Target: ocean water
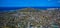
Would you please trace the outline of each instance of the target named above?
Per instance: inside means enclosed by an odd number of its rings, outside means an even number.
[[[0,12],[7,11],[14,10],[18,10],[26,8],[32,8],[39,9],[46,10],[48,8],[44,7],[0,7]]]

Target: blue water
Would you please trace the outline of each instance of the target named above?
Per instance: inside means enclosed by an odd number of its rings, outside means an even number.
[[[60,7],[60,3],[57,2],[60,1],[60,0],[49,0],[51,1],[45,0],[0,0],[0,11],[2,11],[7,10],[5,11],[11,10],[15,10],[19,8],[30,7],[38,7],[36,8],[43,7]]]
[[[6,11],[15,10],[26,8],[30,8],[41,9],[46,10],[46,8],[44,7],[0,7],[0,12]]]
[[[43,10],[47,10],[47,8],[60,8],[58,7],[0,7],[0,12],[8,11],[12,10],[16,10],[26,8],[33,8]]]

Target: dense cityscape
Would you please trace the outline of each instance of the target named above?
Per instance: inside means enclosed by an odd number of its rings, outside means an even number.
[[[12,11],[8,12],[2,12],[4,13],[0,12],[0,28],[60,28],[60,8],[47,8],[47,10],[38,9],[32,8],[25,8],[18,10],[14,11],[10,12]]]

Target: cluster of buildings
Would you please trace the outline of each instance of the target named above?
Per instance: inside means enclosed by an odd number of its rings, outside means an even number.
[[[22,11],[21,10],[20,11],[18,10],[18,11],[16,11],[16,13],[13,12],[13,13],[9,13],[9,14],[7,13],[5,16],[2,17],[6,17],[6,23],[5,23],[5,27],[9,27],[10,26],[12,28],[12,27],[15,27],[15,28],[60,28],[60,12],[59,9],[53,9],[53,10],[40,10],[40,11],[38,11],[34,9],[29,9],[29,8],[28,9],[23,9]],[[0,17],[1,19],[3,19]],[[7,15],[7,17],[6,16]],[[9,19],[7,20],[7,19]],[[7,14],[8,14],[8,15]],[[2,22],[2,21],[1,21]]]

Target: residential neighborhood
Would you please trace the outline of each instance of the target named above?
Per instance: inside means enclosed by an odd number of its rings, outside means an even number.
[[[43,10],[42,8],[42,10],[33,8],[24,8],[22,9],[10,12],[4,12],[2,13],[1,11],[0,16],[0,28],[60,28],[60,8],[56,9],[58,8],[47,8],[47,10]]]

